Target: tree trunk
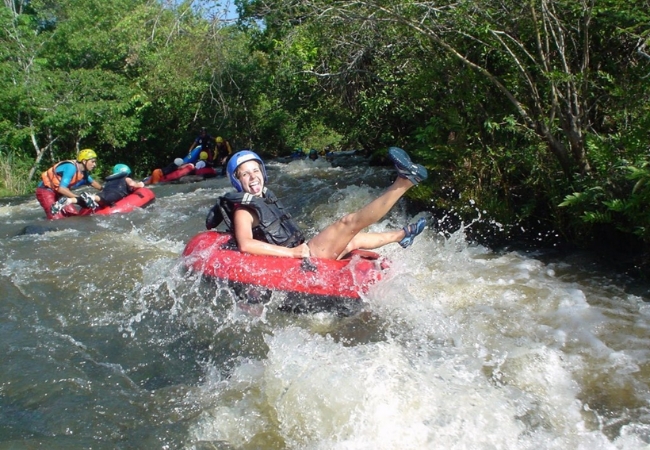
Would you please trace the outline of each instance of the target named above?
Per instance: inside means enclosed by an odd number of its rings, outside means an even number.
[[[53,152],[52,147],[53,143],[59,138],[52,138],[51,129],[48,129],[48,144],[44,147],[41,148],[38,143],[37,139],[32,126],[30,134],[32,144],[36,153],[34,163],[29,172],[28,178],[30,182],[33,179],[43,157],[47,151]]]

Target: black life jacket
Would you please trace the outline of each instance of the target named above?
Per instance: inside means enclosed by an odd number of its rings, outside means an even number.
[[[127,174],[125,173],[116,173],[105,178],[105,183],[102,189],[98,194],[103,203],[111,206],[129,194],[130,190],[126,182]]]
[[[212,149],[213,139],[211,136],[206,134],[206,136],[201,136],[197,137],[195,141],[197,144],[202,146],[202,150],[208,151],[206,150],[211,149]]]
[[[127,174],[124,172],[120,172],[122,173],[113,174],[105,178],[105,183],[102,190],[107,191],[119,193],[123,198],[130,193],[128,186],[126,182]]]
[[[209,213],[206,219],[206,229],[216,228],[223,221],[226,225],[228,231],[234,232],[233,221],[235,210],[241,206],[245,206],[256,213],[260,224],[253,228],[253,237],[258,240],[286,247],[293,248],[303,243],[305,239],[299,227],[284,208],[272,191],[263,188],[263,198],[246,193],[233,192],[220,197]]]

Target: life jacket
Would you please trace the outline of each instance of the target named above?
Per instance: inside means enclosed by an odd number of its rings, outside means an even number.
[[[129,188],[126,182],[127,174],[123,172],[121,173],[113,174],[105,178],[105,183],[102,190],[107,198],[117,198],[119,194],[120,199],[128,195],[130,192]]]
[[[197,144],[202,146],[203,150],[206,150],[213,147],[214,138],[207,134],[204,136],[199,136],[194,140]]]
[[[41,176],[44,186],[52,190],[53,191],[57,192],[61,182],[62,176],[56,172],[56,169],[62,164],[70,163],[75,165],[76,170],[77,169],[75,174],[71,180],[69,186],[73,186],[80,181],[88,178],[88,172],[84,171],[80,171],[74,160],[68,160],[66,161],[62,161],[58,163],[46,171],[43,172]]]
[[[206,219],[206,228],[211,229],[216,227],[223,221],[226,225],[228,231],[234,232],[234,213],[237,208],[243,206],[252,209],[257,215],[260,225],[253,227],[253,237],[258,240],[286,247],[292,248],[302,244],[305,240],[302,232],[272,191],[263,188],[263,198],[246,193],[232,192],[220,197],[209,213]]]

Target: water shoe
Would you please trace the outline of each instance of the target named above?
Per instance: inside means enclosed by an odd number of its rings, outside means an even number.
[[[421,218],[414,224],[410,224],[403,228],[406,234],[406,235],[400,242],[399,240],[399,245],[405,248],[409,247],[413,242],[414,238],[421,233],[424,229],[426,225],[426,218]]]
[[[96,209],[100,206],[99,205],[92,194],[86,192],[82,192],[80,196],[83,200],[85,203],[87,208]]]
[[[52,203],[51,209],[50,211],[53,216],[58,214],[63,208],[68,205],[68,200],[70,200],[66,197],[61,197],[58,201],[53,204]]]
[[[414,164],[407,153],[403,149],[396,147],[390,147],[388,153],[389,157],[394,164],[399,177],[408,179],[410,181],[415,185],[427,178],[428,173],[425,167],[419,164]]]

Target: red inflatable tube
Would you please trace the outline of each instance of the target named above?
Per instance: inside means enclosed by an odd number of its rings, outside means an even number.
[[[253,255],[237,251],[232,234],[215,231],[205,231],[193,237],[188,243],[183,251],[184,263],[187,268],[209,277],[276,290],[345,299],[360,300],[360,293],[367,292],[368,288],[381,279],[383,274],[388,267],[388,262],[377,253],[366,251],[354,251],[343,260],[333,260],[314,258],[307,260],[295,258]]]

